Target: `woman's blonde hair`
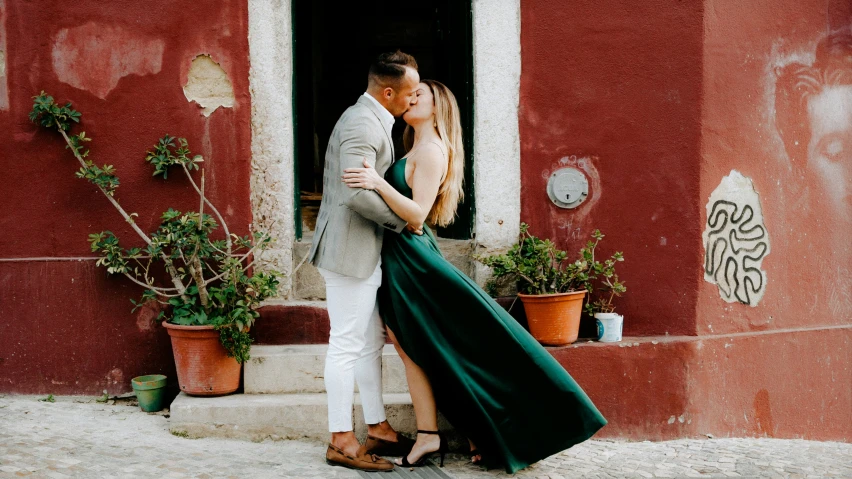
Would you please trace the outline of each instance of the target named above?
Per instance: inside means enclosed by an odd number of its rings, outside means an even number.
[[[455,97],[446,86],[436,80],[420,80],[429,87],[433,95],[435,111],[435,121],[438,133],[448,155],[448,168],[447,173],[439,189],[437,197],[426,221],[437,226],[446,227],[454,221],[458,205],[464,198],[463,186],[464,180],[464,149],[463,145],[460,112]],[[403,136],[403,144],[407,153],[413,147],[414,137],[414,130],[410,125],[405,128]]]

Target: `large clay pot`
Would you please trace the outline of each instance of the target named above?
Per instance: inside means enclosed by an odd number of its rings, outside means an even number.
[[[534,338],[544,345],[555,346],[570,344],[577,340],[584,298],[587,292],[584,290],[575,292],[540,295],[532,295],[518,294],[524,306],[530,332]]]
[[[162,322],[171,337],[172,346],[180,389],[187,394],[201,396],[214,396],[232,393],[239,388],[241,365],[232,357],[228,357],[225,348],[221,345],[218,332],[214,330],[214,326],[184,326]]]

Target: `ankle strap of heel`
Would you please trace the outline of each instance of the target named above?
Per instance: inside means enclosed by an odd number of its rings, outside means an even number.
[[[421,430],[417,430],[417,433],[422,434],[427,434],[440,435],[440,431],[431,431]]]

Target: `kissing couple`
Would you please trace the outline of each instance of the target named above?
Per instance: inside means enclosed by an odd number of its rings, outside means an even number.
[[[420,79],[415,58],[399,51],[380,55],[370,64],[367,91],[341,115],[331,134],[325,158],[324,191],[309,259],[325,278],[330,329],[329,346],[324,370],[331,440],[326,453],[327,463],[368,471],[390,471],[395,464],[379,456],[397,456],[396,465],[408,467],[425,466],[429,457],[438,453],[442,466],[448,443],[436,424],[438,410],[469,441],[471,461],[513,472],[588,439],[607,422],[565,369],[513,318],[472,280],[444,258],[429,225],[446,226],[453,222],[457,207],[463,198],[464,154],[459,108],[452,92],[439,81]],[[388,335],[402,359],[418,426],[416,441],[396,432],[386,419],[382,398],[381,351]],[[354,383],[357,381],[368,431],[366,443],[361,446],[352,430]],[[403,157],[397,161],[390,132],[398,116],[406,122]]]

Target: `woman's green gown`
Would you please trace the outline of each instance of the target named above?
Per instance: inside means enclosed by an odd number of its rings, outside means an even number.
[[[504,468],[509,474],[589,438],[607,422],[581,388],[557,361],[513,318],[471,279],[443,258],[432,231],[425,227],[422,237],[403,230],[401,234],[385,234],[382,253],[383,282],[379,292],[380,313],[408,356],[424,370],[430,380],[438,408],[460,433],[473,440],[487,465]],[[410,199],[413,193],[405,180],[405,157],[393,164],[384,177],[395,188]]]

